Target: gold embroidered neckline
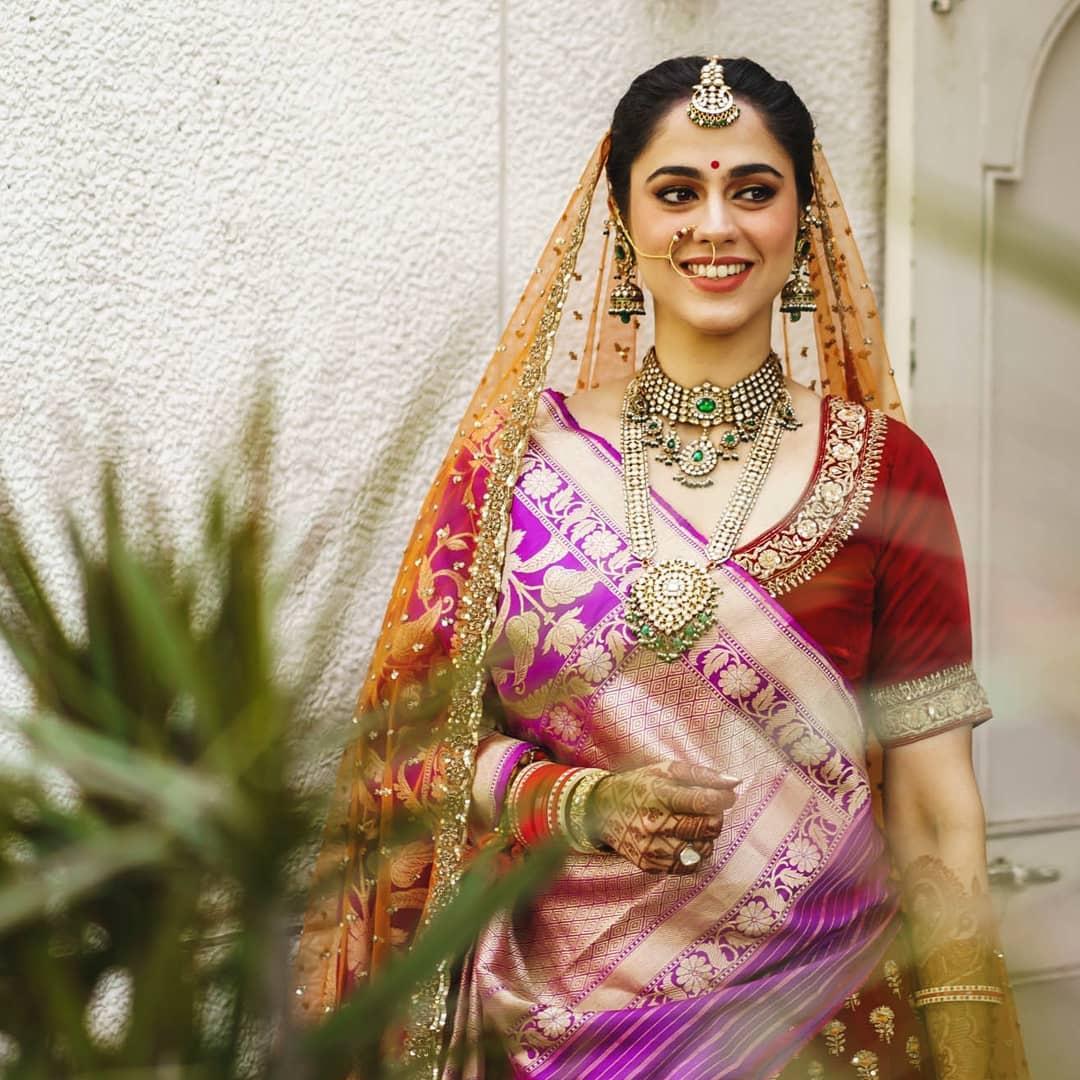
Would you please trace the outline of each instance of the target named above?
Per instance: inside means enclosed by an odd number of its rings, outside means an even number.
[[[823,453],[812,487],[796,509],[777,526],[746,549],[737,550],[731,557],[773,596],[780,596],[812,578],[827,566],[860,523],[869,506],[880,465],[886,430],[885,414],[833,396],[828,401]]]

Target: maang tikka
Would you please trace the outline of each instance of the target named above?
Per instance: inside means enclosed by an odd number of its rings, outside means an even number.
[[[620,220],[617,216],[608,221],[605,231],[614,230],[615,284],[610,294],[608,314],[621,318],[622,323],[629,323],[632,316],[641,316],[645,314],[644,295],[636,280],[636,262],[632,245],[625,233]]]
[[[802,214],[796,239],[795,256],[792,275],[782,288],[780,311],[790,315],[792,322],[798,322],[803,312],[812,313],[816,311],[816,294],[811,284],[809,274],[809,261],[811,252],[810,227],[819,224],[809,205]]]
[[[691,121],[701,127],[725,127],[730,125],[740,116],[740,110],[734,100],[733,93],[725,81],[723,68],[719,56],[711,56],[703,67],[699,76],[700,82],[694,86],[694,92],[686,110]]]

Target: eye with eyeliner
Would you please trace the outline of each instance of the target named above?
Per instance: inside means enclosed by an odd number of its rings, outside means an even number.
[[[775,189],[767,185],[761,184],[753,184],[739,190],[736,194],[737,199],[748,193],[755,193],[753,197],[749,199],[750,202],[761,203],[765,202],[772,198],[776,193]]]
[[[691,199],[672,199],[668,198],[668,194],[679,193],[685,193],[695,198],[697,194],[693,188],[683,185],[679,186],[666,187],[656,192],[657,197],[662,201],[671,205],[679,205],[691,201]]]

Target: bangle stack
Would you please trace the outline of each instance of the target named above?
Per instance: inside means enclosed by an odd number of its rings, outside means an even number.
[[[510,784],[506,802],[509,829],[516,842],[524,847],[533,846],[561,833],[574,850],[585,853],[598,853],[604,850],[592,843],[588,835],[587,822],[588,799],[593,789],[608,774],[605,770],[564,766],[547,760],[530,763],[518,770]]]
[[[984,984],[956,984],[922,988],[914,992],[914,1003],[916,1007],[923,1007],[927,1005],[950,1002],[983,1002],[1000,1005],[1004,999],[1004,992],[1000,987]]]

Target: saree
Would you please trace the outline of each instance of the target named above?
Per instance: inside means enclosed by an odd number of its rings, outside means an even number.
[[[866,979],[899,928],[885,845],[872,817],[863,725],[853,689],[783,608],[732,559],[718,571],[722,589],[718,625],[679,662],[669,665],[635,642],[622,616],[622,599],[636,566],[622,524],[620,469],[615,452],[577,434],[556,397],[542,399],[511,511],[505,578],[489,664],[504,712],[501,729],[565,762],[622,771],[667,758],[705,765],[747,778],[706,869],[692,876],[649,874],[620,859],[571,854],[562,873],[527,912],[501,916],[479,936],[467,975],[471,1015],[458,1018],[473,1029],[493,1022],[511,1048],[516,1075],[529,1077],[766,1076],[778,1069]],[[658,539],[664,557],[702,558],[702,544],[669,506],[658,507]],[[865,430],[868,410],[852,404],[841,409],[844,422]]]

